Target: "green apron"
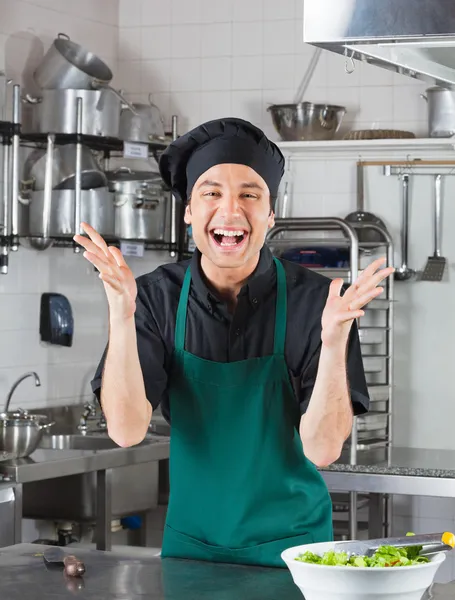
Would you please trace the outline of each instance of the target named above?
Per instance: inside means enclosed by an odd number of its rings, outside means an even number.
[[[174,360],[169,383],[171,422],[170,465],[170,495],[162,548],[162,557],[167,557],[279,567],[286,567],[279,554],[285,549],[296,545],[333,540],[331,498],[320,473],[304,455],[299,432],[300,415],[289,377],[284,355],[287,314],[287,294],[285,270],[276,258],[277,293],[273,355],[227,363],[219,363],[200,358],[184,350],[188,299],[192,273],[187,270],[181,292],[176,321]]]

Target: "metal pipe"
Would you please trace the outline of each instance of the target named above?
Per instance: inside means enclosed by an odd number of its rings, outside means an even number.
[[[74,230],[75,234],[80,234],[81,214],[81,194],[82,176],[81,172],[82,166],[82,146],[81,141],[83,109],[83,101],[79,96],[76,100],[76,133],[77,137],[76,152],[75,190],[74,219]],[[78,253],[80,249],[76,244],[73,252]]]
[[[5,403],[4,412],[7,413],[9,408],[10,403],[13,395],[16,389],[22,381],[29,377],[33,377],[35,382],[35,386],[39,387],[41,384],[40,379],[37,373],[33,371],[29,372],[26,372],[15,381],[9,392]]]
[[[51,211],[52,199],[53,177],[52,169],[53,165],[53,158],[55,139],[55,134],[48,134],[47,139],[47,146],[45,168],[44,196],[43,209],[43,237],[46,241],[50,236],[50,227]]]
[[[175,194],[171,194],[170,229],[170,237],[171,245],[176,245],[176,235],[177,225],[176,221],[177,215],[176,207],[177,207]],[[173,114],[172,119],[172,139],[176,140],[178,136],[178,116]],[[172,257],[176,257],[176,252],[171,250],[170,255]]]
[[[3,153],[2,157],[3,161],[3,191],[2,195],[3,209],[3,228],[2,235],[4,238],[4,244],[0,250],[0,274],[8,274],[8,254],[9,256],[8,238],[10,234],[10,214],[9,210],[10,198],[10,154],[9,139],[5,144],[5,138],[3,141]]]
[[[18,246],[18,221],[19,199],[19,155],[20,139],[19,132],[21,120],[21,108],[20,85],[13,85],[13,123],[14,127],[12,141],[12,189],[11,220],[12,250],[17,252]]]

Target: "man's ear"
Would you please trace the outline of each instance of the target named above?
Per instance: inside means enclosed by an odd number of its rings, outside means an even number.
[[[273,210],[271,210],[271,211],[268,218],[268,226],[269,230],[271,228],[275,225],[275,214]]]
[[[192,224],[191,223],[191,205],[189,200],[185,208],[184,219],[185,223],[188,225]]]

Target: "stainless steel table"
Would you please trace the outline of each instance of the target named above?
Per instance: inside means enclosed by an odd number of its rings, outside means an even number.
[[[60,570],[47,570],[40,554],[46,547],[30,544],[21,544],[0,550],[0,598],[7,600],[60,600],[77,597],[86,600],[277,600],[302,600],[302,595],[294,584],[287,569],[267,569],[168,559],[162,560],[156,557],[147,557],[144,551],[141,556],[91,550],[74,550],[75,554],[83,560],[86,566],[86,573],[81,580],[66,578]]]
[[[295,585],[287,569],[268,569],[168,559],[162,560],[156,557],[147,557],[146,551],[139,557],[131,553],[119,554],[94,550],[76,550],[75,554],[85,562],[87,572],[82,579],[66,578],[61,570],[47,569],[43,562],[42,553],[46,547],[30,544],[20,544],[0,550],[0,598],[7,600],[63,600],[77,597],[83,600],[174,600],[301,600],[303,596]],[[434,597],[440,600],[454,600],[455,584],[437,584],[425,595],[426,599]]]

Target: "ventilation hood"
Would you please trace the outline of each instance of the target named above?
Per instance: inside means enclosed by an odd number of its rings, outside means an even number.
[[[455,87],[455,0],[304,0],[304,42],[344,55],[347,61],[346,69],[351,70],[351,59],[361,60],[411,77],[421,79],[445,87]]]

